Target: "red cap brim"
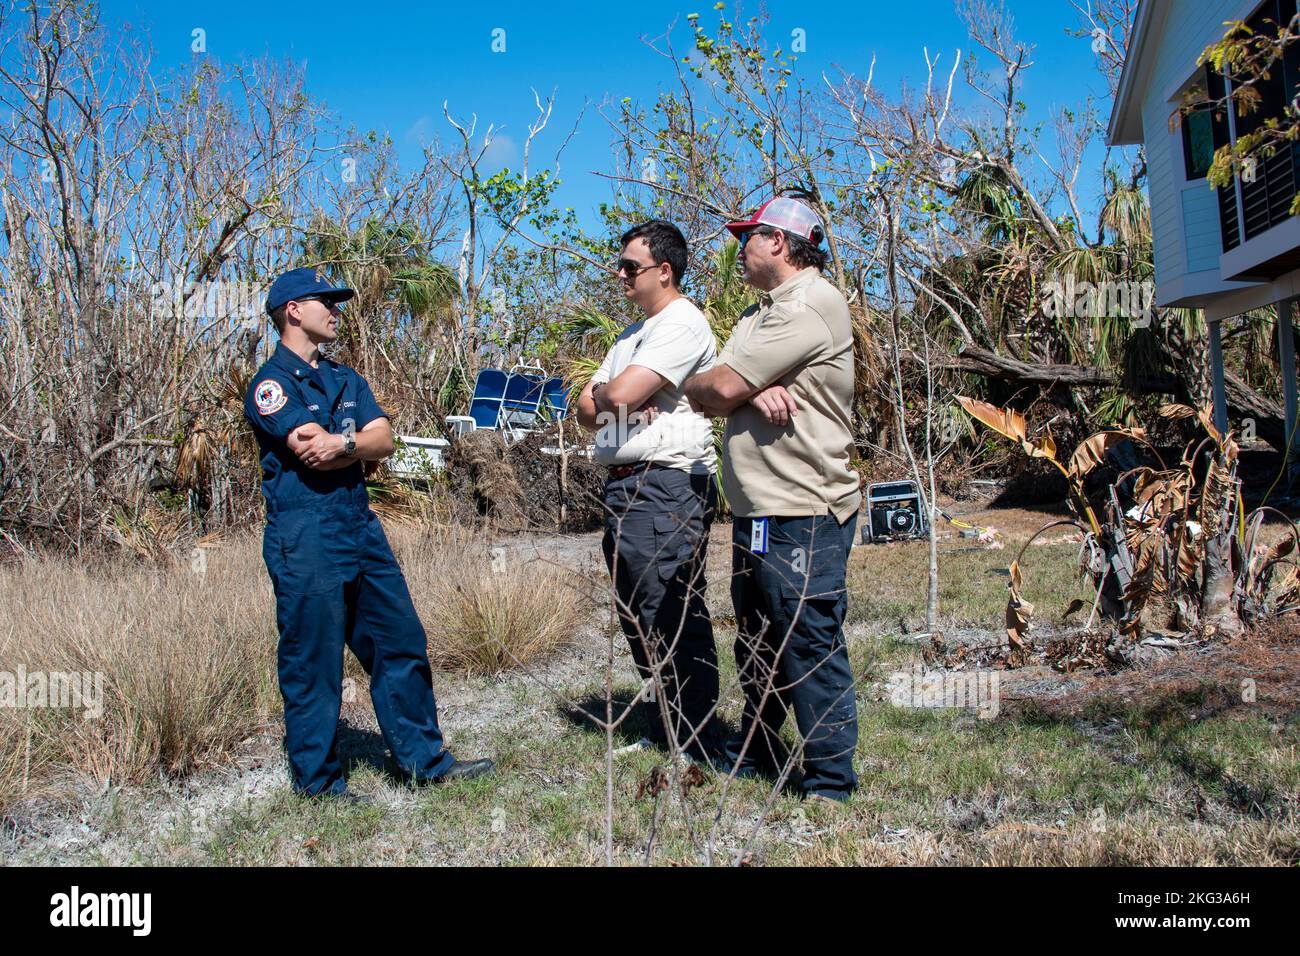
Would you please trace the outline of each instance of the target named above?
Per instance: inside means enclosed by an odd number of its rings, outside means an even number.
[[[768,200],[755,209],[751,215],[751,219],[747,220],[728,223],[726,227],[732,234],[738,238],[744,233],[763,224],[760,220],[764,211],[773,200]]]

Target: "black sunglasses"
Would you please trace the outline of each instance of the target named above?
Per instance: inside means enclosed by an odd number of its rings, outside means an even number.
[[[327,308],[342,310],[342,303],[332,297],[323,295],[307,295],[291,300],[299,303],[312,301],[319,302],[327,306]]]
[[[624,258],[618,260],[616,264],[616,272],[621,273],[626,273],[629,278],[635,279],[640,273],[653,268],[656,268],[658,264],[645,265],[629,259]]]

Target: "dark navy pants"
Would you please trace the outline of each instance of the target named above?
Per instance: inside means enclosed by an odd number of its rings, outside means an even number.
[[[344,645],[350,648],[369,675],[372,701],[386,743],[401,770],[417,780],[437,776],[449,768],[455,759],[444,747],[438,721],[425,633],[379,520],[366,506],[331,504],[320,508],[308,506],[269,513],[262,552],[274,587],[277,608],[279,684],[284,701],[286,743],[295,791],[306,794],[341,793],[347,789],[336,748],[342,693]]]
[[[659,666],[668,721],[658,699],[645,705],[649,738],[662,745],[669,739],[666,721],[679,745],[696,756],[706,756],[713,745],[713,715],[718,699],[719,678],[712,623],[705,599],[705,559],[709,531],[717,501],[713,476],[668,468],[650,468],[605,484],[605,529],[603,548],[614,586],[620,623],[641,676],[647,680]]]
[[[791,707],[803,742],[803,792],[840,796],[851,792],[858,782],[851,763],[857,743],[857,714],[854,682],[842,628],[847,608],[846,566],[854,535],[856,514],[841,525],[833,515],[806,517],[769,517],[767,554],[751,552],[752,518],[734,519],[732,597],[739,629],[734,652],[746,704],[740,730],[726,745],[730,760],[772,774],[785,763],[778,734]]]

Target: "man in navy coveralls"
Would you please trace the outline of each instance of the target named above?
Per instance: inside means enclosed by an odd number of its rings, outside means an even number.
[[[442,743],[427,651],[426,636],[380,522],[369,507],[362,462],[379,461],[394,451],[391,425],[364,378],[350,368],[320,356],[319,347],[337,339],[341,303],[353,297],[353,289],[334,287],[312,268],[299,268],[281,275],[272,285],[265,305],[281,338],[274,355],[254,374],[244,405],[259,446],[267,514],[262,553],[274,587],[279,635],[278,674],[284,705],[286,744],[295,792],[310,797],[340,797],[351,801],[336,750],[342,692],[344,644],[351,649],[370,676],[372,701],[384,739],[402,773],[415,784],[477,777],[494,769],[491,760],[457,761]]]

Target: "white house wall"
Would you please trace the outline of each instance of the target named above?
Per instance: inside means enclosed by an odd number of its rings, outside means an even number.
[[[1201,181],[1196,188],[1183,188],[1179,190],[1184,241],[1183,245],[1187,261],[1186,272],[1192,273],[1213,271],[1217,273],[1222,252],[1222,241],[1217,194]]]
[[[1170,119],[1179,104],[1181,91],[1197,69],[1195,65],[1204,47],[1224,34],[1224,21],[1246,18],[1258,5],[1258,0],[1147,0],[1168,8],[1153,18],[1151,26],[1156,31],[1146,52],[1153,60],[1145,81],[1141,108],[1148,163],[1148,182],[1152,216],[1157,305],[1169,305],[1185,298],[1191,288],[1201,295],[1243,288],[1247,285],[1219,280],[1219,258],[1222,253],[1216,195],[1203,180],[1187,182],[1180,128],[1170,129]]]

